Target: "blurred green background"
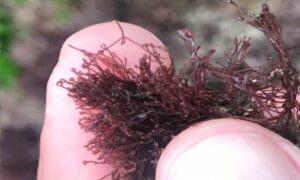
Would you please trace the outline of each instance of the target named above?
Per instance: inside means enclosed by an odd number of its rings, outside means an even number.
[[[241,37],[245,35],[252,36],[254,40],[248,60],[257,63],[273,52],[269,44],[265,43],[266,39],[259,32],[252,28],[236,21],[237,13],[236,9],[224,3],[220,0],[86,0],[0,0],[0,127],[0,156],[1,166],[0,172],[1,180],[30,180],[35,179],[38,159],[38,142],[43,120],[45,105],[46,84],[52,70],[56,64],[60,48],[65,39],[73,33],[89,25],[115,19],[136,24],[148,29],[160,38],[170,50],[178,67],[187,57],[184,46],[176,32],[179,29],[189,27],[196,35],[203,48],[203,52],[211,48],[217,48],[217,53],[213,60],[220,59],[229,48],[234,37]],[[261,3],[266,2],[270,5],[272,11],[279,19],[282,25],[287,46],[292,47],[300,45],[300,0],[235,0],[249,12],[259,13]],[[300,51],[297,47],[294,52],[294,61],[300,58]],[[295,66],[299,66],[296,62]]]

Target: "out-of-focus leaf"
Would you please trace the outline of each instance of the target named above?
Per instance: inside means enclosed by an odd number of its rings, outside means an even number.
[[[9,53],[12,39],[13,39],[15,33],[15,29],[11,18],[9,14],[8,10],[0,0],[0,88],[3,87],[8,87],[14,84],[16,81],[18,75],[19,69],[12,59]]]
[[[0,50],[1,52],[5,51],[9,48],[14,31],[14,26],[13,28],[12,20],[4,6],[0,3]]]
[[[14,84],[19,73],[19,69],[16,65],[10,58],[8,55],[9,54],[1,54],[0,57],[0,88],[3,87],[8,87]]]

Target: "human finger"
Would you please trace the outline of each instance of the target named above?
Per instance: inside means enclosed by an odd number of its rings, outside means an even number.
[[[39,168],[38,169],[38,180],[63,179],[98,179],[111,171],[111,166],[100,164],[90,164],[83,166],[82,161],[87,160],[96,160],[97,157],[82,147],[90,140],[93,135],[85,133],[80,128],[78,124],[78,119],[80,118],[80,114],[73,101],[67,94],[66,90],[55,84],[61,79],[68,79],[73,76],[70,69],[74,68],[81,71],[82,58],[86,58],[83,53],[72,48],[69,45],[92,52],[97,52],[104,43],[107,47],[113,44],[109,49],[121,58],[126,58],[128,67],[133,67],[138,64],[138,61],[145,52],[134,42],[142,43],[151,43],[159,46],[163,46],[162,42],[147,30],[132,24],[117,22],[107,22],[88,27],[74,34],[66,40],[61,51],[58,62],[50,77],[47,87],[47,98],[45,119],[41,136]],[[135,41],[118,42],[116,44],[115,41],[124,35]],[[164,57],[166,64],[170,63],[168,52],[161,52],[161,56]]]
[[[183,179],[196,180],[204,179],[233,180],[237,180],[244,179],[249,180],[253,179],[258,180],[271,179],[276,180],[289,179],[293,180],[300,179],[300,152],[299,148],[280,136],[256,124],[246,121],[231,119],[219,119],[217,120],[212,120],[197,124],[189,128],[181,133],[170,142],[160,157],[157,168],[156,175],[156,180],[179,180]]]

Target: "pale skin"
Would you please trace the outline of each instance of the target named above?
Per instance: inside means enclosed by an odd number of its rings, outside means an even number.
[[[167,146],[160,158],[156,171],[156,180],[185,180],[214,179],[223,180],[268,179],[279,180],[284,179],[295,180],[300,179],[300,150],[290,142],[260,126],[249,122],[231,119],[219,119],[196,124],[176,136]],[[84,132],[78,125],[79,114],[71,98],[67,96],[67,91],[55,85],[59,79],[73,76],[70,70],[73,67],[81,69],[80,65],[84,56],[68,46],[70,44],[94,52],[98,50],[101,44],[109,44],[119,37],[120,32],[113,21],[90,26],[74,34],[66,40],[62,48],[58,63],[52,73],[47,85],[47,104],[44,124],[41,136],[40,157],[38,172],[38,180],[94,180],[109,173],[112,168],[108,165],[98,165],[90,164],[83,166],[82,160],[93,160],[97,158],[83,147],[92,135]],[[137,26],[125,23],[121,23],[124,33],[129,37],[140,43],[149,42],[158,45],[163,45],[160,40],[146,30]],[[119,55],[128,58],[128,64],[131,68],[136,64],[143,53],[139,48],[129,43],[123,45],[117,44],[111,49]],[[171,64],[167,54],[162,54],[165,58],[165,64]]]

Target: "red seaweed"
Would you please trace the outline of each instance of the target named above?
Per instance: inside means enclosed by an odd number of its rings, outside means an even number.
[[[81,114],[79,124],[84,131],[93,133],[93,137],[85,147],[93,153],[98,155],[98,159],[83,163],[103,163],[112,165],[114,169],[111,173],[101,178],[145,180],[153,180],[155,176],[155,170],[160,154],[173,137],[194,123],[216,118],[229,117],[246,120],[257,123],[275,132],[299,146],[300,142],[299,114],[300,104],[297,100],[299,83],[298,71],[291,65],[292,49],[286,47],[282,37],[281,27],[273,14],[271,14],[267,5],[263,4],[261,13],[257,16],[249,15],[238,6],[234,1],[227,1],[237,7],[240,12],[240,20],[260,30],[267,38],[276,51],[278,59],[269,66],[263,66],[258,69],[249,66],[245,60],[251,45],[251,38],[234,39],[233,50],[218,62],[218,66],[212,64],[210,59],[216,50],[213,49],[202,55],[198,51],[202,48],[195,39],[193,33],[189,29],[180,30],[179,34],[184,42],[190,58],[177,74],[173,61],[170,66],[164,65],[162,58],[158,52],[165,48],[149,43],[139,44],[125,35],[120,24],[116,20],[116,26],[122,31],[120,36],[113,44],[107,45],[103,44],[98,52],[94,53],[70,45],[70,47],[82,52],[86,57],[82,63],[83,71],[79,71],[73,68],[74,77],[69,79],[62,79],[56,84],[68,90],[68,95],[73,99]],[[117,43],[123,44],[130,40],[137,46],[143,49],[145,53],[139,60],[139,64],[134,68],[127,68],[127,60],[120,57],[109,49]],[[211,85],[212,77],[220,84],[219,88]],[[157,69],[152,70],[153,62],[157,65]]]

